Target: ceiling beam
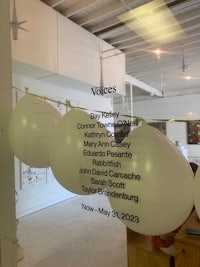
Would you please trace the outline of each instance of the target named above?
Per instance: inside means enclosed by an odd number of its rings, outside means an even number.
[[[186,37],[179,40],[174,41],[169,44],[162,45],[161,49],[165,51],[171,50],[176,48],[179,47],[184,47],[185,44],[191,44],[195,43],[199,40],[200,34],[200,30],[198,29],[193,32],[189,33],[191,34],[186,35]],[[134,44],[129,48],[121,51],[123,51],[128,57],[130,54],[134,54],[131,57],[134,57],[134,55],[135,52],[142,51],[147,52],[153,48],[154,50],[155,48],[155,46],[146,45],[145,47],[144,42],[142,47],[141,49],[141,44],[138,44],[134,45]]]
[[[61,14],[67,17],[69,17],[85,9],[86,8],[87,8],[96,2],[98,1],[96,0],[84,0],[79,2],[75,4],[74,4],[68,8],[64,10],[60,13],[63,13]]]
[[[119,19],[116,16],[110,19],[107,19],[97,25],[92,26],[88,28],[89,31],[93,33],[96,33],[100,31],[104,31],[104,30],[108,29],[113,26],[121,23]],[[121,7],[124,7],[125,12],[129,10],[130,9],[134,8],[138,6],[139,0],[137,1],[130,0],[126,0],[126,2],[126,4],[124,4],[125,1],[123,1],[121,0],[122,4]],[[134,4],[134,6],[132,5],[130,4]],[[128,6],[131,5],[131,7]]]
[[[155,58],[153,59],[147,56],[142,59],[143,60],[139,59],[139,65],[137,59],[135,60],[126,60],[126,73],[130,74],[136,77],[137,76],[143,76],[151,74],[152,75],[154,74],[163,72],[163,74],[167,72],[165,71],[171,69],[175,68],[180,69],[183,67],[183,57],[181,49],[180,50],[180,51],[169,56],[163,57],[159,60]],[[197,64],[198,67],[199,58],[196,56],[200,53],[199,44],[196,47],[196,49],[192,49],[188,51],[186,51],[185,56],[185,66],[190,68],[196,64]]]
[[[102,39],[109,39],[109,43],[114,44],[112,45],[123,42],[124,38],[127,38],[124,40],[130,40],[131,38],[131,29],[130,32],[130,36],[127,32],[124,34],[119,35],[120,31],[123,32],[122,29],[126,27],[127,30],[129,28],[123,24],[122,26],[110,29],[108,26],[107,30],[108,29],[106,32],[106,26],[105,29],[102,33],[100,31],[100,34],[97,34],[98,37]],[[171,6],[171,10],[176,17],[179,22],[179,23],[183,23],[187,21],[194,20],[194,19],[199,17],[200,15],[199,10],[198,8],[194,8],[192,9],[188,12],[182,12],[185,7],[186,4],[189,5],[188,3],[178,3],[180,4],[172,7]],[[195,6],[198,4],[194,4],[195,1],[192,1],[192,5],[193,3]],[[106,21],[102,22],[106,25]],[[96,32],[96,29],[94,25],[94,29]],[[115,37],[110,38],[108,37],[113,36]],[[181,14],[177,14],[180,12],[181,9]]]
[[[115,37],[111,39],[109,39],[109,43],[112,45],[120,44],[121,43],[131,40],[136,37],[136,35],[133,31],[129,31],[129,32],[123,34]]]
[[[186,76],[188,72],[183,70],[183,58],[180,51],[179,56],[178,54],[173,57],[173,54],[169,59],[168,57],[161,59],[160,65],[157,61],[152,62],[148,61],[147,60],[146,65],[144,61],[138,66],[136,61],[131,63],[127,62],[126,67],[126,73],[132,76],[136,77],[136,74],[138,79],[146,79],[151,80],[151,77],[160,77],[160,75],[165,76],[169,75],[170,72],[171,74],[170,75],[176,75],[179,70],[179,76],[182,72],[182,76]],[[185,56],[185,62],[184,62],[186,71],[188,68],[190,75],[196,76],[193,73],[193,66],[195,69],[198,64],[199,60],[197,56],[196,55],[200,53],[200,49],[198,46],[195,51],[192,51]]]
[[[92,27],[87,27],[88,30],[94,34],[109,28],[119,24],[121,24],[121,22],[115,17],[110,19],[109,19],[97,24],[98,25],[90,26]]]
[[[89,14],[88,14],[80,19],[75,21],[77,24],[81,25],[81,26],[91,22],[107,14],[111,13],[116,10],[125,6],[122,4],[124,3],[116,1],[118,2],[112,2],[112,3],[105,6],[96,10],[95,10]]]
[[[111,39],[110,36],[116,36],[120,35],[120,31],[121,32],[123,33],[125,28],[126,32],[127,32],[127,27],[126,25],[122,23],[123,24],[119,24],[119,26],[112,28],[102,32],[103,33],[99,32],[101,33],[96,35],[101,39]]]
[[[125,82],[130,84],[145,91],[150,93],[152,95],[160,97],[163,97],[163,92],[162,92],[159,90],[146,84],[131,76],[127,74],[125,76]]]
[[[59,5],[60,4],[61,4],[65,1],[63,0],[40,0],[43,2],[53,8]]]
[[[98,37],[102,39],[106,39],[108,35],[114,35],[114,34],[116,31],[117,27],[113,29],[110,29],[111,26],[119,24],[119,22],[118,18],[114,18],[116,19],[110,20],[110,19],[89,28],[87,29],[95,33],[102,30],[103,30],[103,33],[97,34]],[[184,12],[184,14],[180,14],[176,16],[179,22],[184,21],[189,18],[189,20],[192,20],[200,16],[199,9],[193,9],[193,10],[189,12],[187,12],[186,16]],[[124,38],[128,38],[130,41],[130,37],[128,37],[129,33],[125,32],[127,33],[119,35],[119,33],[116,34],[116,37],[113,38],[109,40],[109,43],[114,44],[115,44],[124,40]],[[179,9],[184,8],[185,8],[185,3],[180,2],[179,5],[174,6],[170,9],[173,10],[173,14],[176,15],[176,13],[180,12]],[[132,32],[134,32],[123,23],[123,25],[118,25],[120,26],[119,30],[122,27],[126,28],[130,30],[130,34]],[[171,5],[175,1],[170,1],[168,2],[172,2]],[[126,1],[127,3],[129,2],[127,1]],[[108,31],[105,30],[108,29]],[[128,1],[131,2],[133,1]],[[118,24],[117,22],[118,20]]]
[[[137,67],[137,60],[135,63],[129,64],[126,65],[126,70],[129,74],[132,73],[140,73],[143,75],[145,75],[145,73],[153,73],[157,71],[159,72],[167,70],[169,67],[169,69],[182,67],[183,65],[183,58],[181,57],[181,53],[180,55],[176,55],[175,60],[174,58],[170,58],[162,61],[160,63],[155,61],[153,62],[148,61],[146,65],[143,62],[140,67]],[[184,63],[187,68],[187,66],[191,66],[195,63],[198,63],[199,61],[197,58],[196,54],[192,53],[189,53],[185,58],[185,59]],[[198,49],[196,52],[199,53]],[[143,64],[143,68],[142,66]]]
[[[200,27],[198,25],[199,21],[197,20],[200,18],[200,14],[199,9],[196,10],[196,9],[189,12],[182,14],[176,16],[176,17],[182,27],[183,26],[186,31],[188,27],[189,31],[193,27],[191,26],[192,24],[194,29],[196,27]],[[137,38],[136,34],[133,31],[132,34],[130,29],[130,33],[127,33],[113,38],[109,40],[109,43],[113,45],[115,45],[118,43],[120,44],[125,42],[127,41],[131,41],[132,39],[132,43],[134,42],[133,38]],[[195,23],[197,25],[195,26],[194,25]],[[198,21],[195,21],[196,20]]]
[[[118,45],[115,45],[116,48],[121,50],[131,48],[131,47],[133,48],[135,43],[137,43],[137,46],[144,45],[144,41],[146,43],[150,42],[148,43],[154,44],[154,40],[152,39],[147,40],[149,41],[145,41],[137,36],[136,35],[133,41],[133,39],[128,41],[126,41]],[[200,17],[194,24],[194,22],[187,24],[185,24],[184,29],[185,35],[180,39],[179,37],[178,40],[182,40],[182,39],[187,38],[191,36],[192,38],[192,35],[199,32],[200,30]],[[165,44],[162,44],[159,46],[164,47]],[[177,33],[176,31],[175,34]],[[156,49],[155,45],[154,46]]]

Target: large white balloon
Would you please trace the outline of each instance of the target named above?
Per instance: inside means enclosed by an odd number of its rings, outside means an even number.
[[[64,115],[57,128],[55,134],[52,144],[51,157],[51,167],[54,174],[60,184],[68,190],[76,194],[85,195],[97,193],[103,189],[106,185],[108,163],[107,150],[109,148],[111,140],[109,131],[105,128],[100,126],[96,119],[91,119],[90,115],[84,111],[80,110],[72,109]]]
[[[200,220],[200,167],[198,167],[195,175],[194,182],[194,203],[197,214]]]
[[[179,227],[184,222],[191,212],[193,205],[193,175],[190,166],[176,146],[167,139],[161,132],[143,122],[142,125],[134,130],[128,137],[124,139],[123,143],[126,142],[130,144],[130,148],[121,148],[120,151],[132,153],[132,158],[123,158],[121,161],[121,168],[116,175],[111,178],[110,186],[107,187],[108,195],[110,203],[114,211],[112,215],[117,217],[131,229],[141,234],[154,235],[161,235],[172,231]],[[125,185],[118,188],[111,185],[117,183],[123,182]]]
[[[11,148],[16,156],[23,162],[28,165],[32,167],[42,168],[50,166],[50,145],[54,130],[58,122],[61,118],[60,113],[44,100],[38,97],[27,94],[17,103],[10,120],[9,129],[8,131]]]

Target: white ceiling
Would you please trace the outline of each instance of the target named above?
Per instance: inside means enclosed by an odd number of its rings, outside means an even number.
[[[157,42],[146,41],[133,30],[121,21],[118,16],[152,1],[144,0],[60,0],[41,0],[45,3],[65,16],[69,19],[120,50],[126,54],[126,73],[151,87],[162,91],[164,96],[196,93],[200,91],[200,1],[194,0],[163,0],[172,13],[184,31],[184,35],[162,44]],[[150,94],[140,89],[136,85],[133,94],[138,97],[143,97]],[[158,48],[165,53],[160,53],[160,57],[156,56],[152,51]],[[185,79],[186,76],[191,76],[189,80]],[[167,25],[165,31],[169,25]]]

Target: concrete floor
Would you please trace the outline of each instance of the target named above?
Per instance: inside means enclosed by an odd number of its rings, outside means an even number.
[[[22,260],[18,262],[18,267],[127,267],[126,234],[126,227],[117,219],[98,213],[98,207],[103,208],[109,211],[112,210],[106,197],[95,195],[90,196],[78,196],[65,201],[27,216],[19,219],[17,234],[20,244],[23,248],[23,252],[24,256]],[[95,211],[88,210],[90,206]]]

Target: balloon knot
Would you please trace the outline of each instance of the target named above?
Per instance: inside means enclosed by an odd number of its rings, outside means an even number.
[[[25,91],[27,95],[28,94],[29,88],[27,87],[25,87]]]
[[[71,102],[68,100],[66,100],[66,106],[70,108],[72,108]]]

